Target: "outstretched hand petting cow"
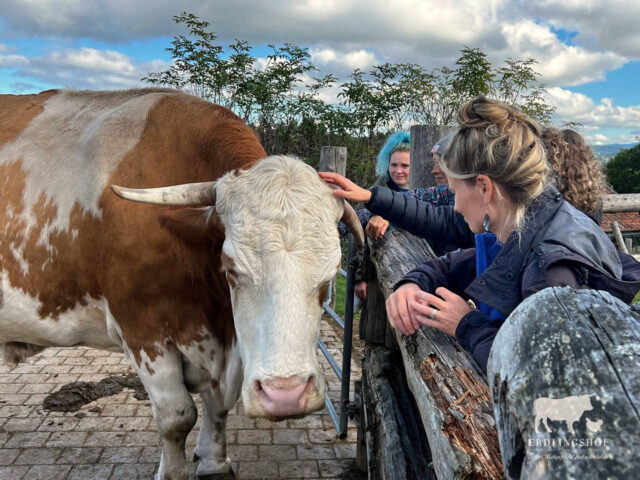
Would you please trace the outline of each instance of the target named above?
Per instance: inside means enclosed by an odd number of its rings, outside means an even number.
[[[0,339],[6,362],[15,363],[47,346],[83,346],[126,352],[150,397],[162,443],[162,455],[157,479],[187,479],[185,441],[198,416],[190,393],[200,393],[203,403],[203,420],[196,448],[198,477],[229,473],[225,434],[226,416],[241,394],[247,416],[280,419],[303,415],[323,407],[325,385],[315,354],[325,289],[340,265],[340,247],[336,225],[341,218],[363,243],[362,229],[352,208],[331,194],[331,190],[306,163],[287,156],[267,157],[254,132],[229,110],[181,92],[162,88],[106,92],[48,91],[35,95],[0,95]]]

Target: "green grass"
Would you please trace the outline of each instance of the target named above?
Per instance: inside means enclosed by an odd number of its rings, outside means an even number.
[[[338,275],[337,278],[336,299],[335,304],[335,311],[340,317],[344,319],[345,308],[346,288],[346,279],[340,275]],[[354,315],[355,319],[360,317],[360,312],[358,312]]]
[[[632,302],[633,303],[640,303],[640,292],[639,290],[638,294],[637,294]]]

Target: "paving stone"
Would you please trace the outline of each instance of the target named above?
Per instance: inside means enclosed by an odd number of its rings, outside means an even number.
[[[10,437],[4,445],[5,448],[18,448],[39,447],[43,447],[51,434],[47,432],[18,432],[10,435]]]
[[[271,431],[251,430],[238,430],[238,444],[271,444]]]
[[[310,460],[298,460],[296,461],[279,461],[278,464],[279,474],[280,478],[316,478],[320,475],[316,461]]]
[[[30,405],[41,406],[43,403],[48,394],[43,393],[41,394],[35,394],[29,395],[28,399],[24,402],[24,405]]]
[[[46,444],[49,447],[78,447],[83,445],[88,434],[88,432],[78,432],[75,431],[71,432],[53,432],[48,440]]]
[[[309,439],[311,443],[333,443],[336,439],[336,432],[332,427],[331,429],[323,430],[315,429],[309,430]]]
[[[277,462],[258,461],[256,462],[240,462],[236,471],[237,478],[244,480],[247,479],[258,479],[260,480],[275,479],[279,478],[278,473]]]
[[[229,457],[233,461],[254,461],[258,460],[258,447],[254,445],[229,445],[227,449],[227,453]]]
[[[103,405],[101,414],[106,417],[113,416],[124,417],[137,416],[141,416],[135,412],[139,409],[134,405],[124,405],[110,404],[108,405]]]
[[[79,374],[61,373],[59,374],[50,375],[50,379],[45,380],[51,383],[59,384],[61,386],[65,384],[71,383],[79,380]]]
[[[308,443],[309,439],[307,434],[307,430],[299,429],[288,429],[284,430],[273,430],[273,444],[285,444],[296,445],[301,444]]]
[[[28,466],[7,466],[3,467],[0,467],[0,479],[14,480],[18,480],[22,479],[24,475],[25,475],[29,468]]]
[[[66,359],[65,358],[64,364],[69,365],[89,365],[91,361],[91,359],[90,358],[80,357],[70,357]],[[92,372],[90,373],[94,373],[96,372]]]
[[[294,420],[290,420],[286,423],[288,423],[290,428],[323,428],[324,426],[321,415],[311,415],[306,417]]]
[[[51,417],[44,418],[38,430],[39,431],[56,432],[67,431],[71,431],[78,425],[79,419],[72,417]]]
[[[294,446],[288,445],[259,445],[258,450],[259,460],[296,460],[296,450]]]
[[[152,463],[145,464],[141,463],[137,464],[115,465],[111,479],[149,479],[153,478],[158,468],[158,464]]]
[[[278,429],[289,428],[287,421],[283,421],[275,422],[265,419],[258,418],[254,420],[255,428],[262,429]],[[250,427],[242,427],[245,428],[252,428]]]
[[[162,448],[158,446],[159,447],[143,447],[139,459],[139,463],[159,463],[161,456]]]
[[[18,376],[19,377],[15,380],[20,383],[43,383],[47,381],[51,376],[51,375],[47,373],[41,374],[40,373],[34,374],[26,373]]]
[[[140,456],[143,447],[109,447],[104,449],[100,458],[100,463],[133,463],[137,461]]]
[[[84,443],[84,446],[96,446],[100,447],[117,446],[121,446],[123,442],[125,434],[116,432],[90,432],[87,438]]]
[[[336,457],[335,452],[331,446],[327,446],[315,445],[308,444],[306,445],[299,445],[296,447],[297,451],[297,455],[299,459],[332,459]]]
[[[70,372],[73,367],[74,366],[68,365],[51,365],[46,368],[46,372],[51,374],[52,375],[51,380],[55,381],[57,380],[56,373],[59,377],[60,374],[66,374]]]
[[[80,419],[77,424],[75,431],[106,431],[111,430],[117,418],[111,417],[86,417]]]
[[[2,426],[3,429],[8,432],[32,432],[38,429],[43,420],[43,419],[39,417],[33,418],[12,418],[8,419]]]
[[[81,348],[66,348],[60,349],[59,353],[58,351],[58,356],[71,357],[79,356],[83,356],[87,351],[87,349],[83,348],[79,347]]]
[[[2,396],[2,394],[10,394],[19,392],[25,385],[26,384],[16,383],[0,383],[0,400]]]
[[[135,417],[133,418],[121,418],[116,420],[114,424],[114,430],[133,431],[141,431],[148,430],[150,426],[151,419],[147,417]]]
[[[21,417],[27,417],[35,410],[34,406],[5,405],[5,406],[0,407],[0,418]]]
[[[31,480],[58,480],[61,478],[65,478],[71,469],[71,466],[65,465],[35,465],[30,467],[25,477]]]
[[[21,449],[12,449],[4,448],[0,450],[0,465],[9,465],[13,463],[13,462],[18,456],[21,452]]]
[[[67,479],[70,480],[105,480],[109,479],[113,470],[114,466],[110,464],[105,465],[77,465],[73,467]],[[112,477],[115,478],[136,478],[134,477]]]
[[[10,384],[16,383],[17,380],[20,375],[16,374],[0,374],[0,383],[12,383]]]
[[[243,415],[229,415],[227,419],[227,429],[251,429],[255,428],[254,420],[250,419]]]
[[[127,432],[124,438],[123,446],[149,446],[160,445],[160,438],[158,432]]]
[[[24,449],[14,462],[17,465],[34,465],[51,464],[56,463],[57,458],[61,455],[62,449],[60,448],[30,448],[28,449]]]
[[[32,384],[24,384],[21,389],[19,393],[25,394],[29,394],[48,393],[52,391],[54,387],[50,384],[44,383],[34,383]]]
[[[61,454],[55,462],[59,464],[69,464],[73,465],[82,464],[93,464],[97,463],[103,449],[99,447],[69,447],[63,449]]]

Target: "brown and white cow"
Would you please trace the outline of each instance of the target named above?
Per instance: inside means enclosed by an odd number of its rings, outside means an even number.
[[[82,345],[127,353],[151,399],[163,447],[158,479],[186,479],[185,440],[198,416],[190,392],[199,392],[203,400],[203,422],[197,444],[198,476],[230,472],[225,441],[225,416],[241,394],[248,415],[275,418],[306,414],[323,406],[324,383],[316,360],[316,346],[323,294],[341,259],[336,224],[343,216],[355,230],[359,226],[352,209],[336,199],[310,166],[289,157],[267,157],[253,132],[229,110],[173,90],[147,89],[115,92],[48,91],[37,95],[0,96],[0,335],[6,360],[18,361],[42,347]],[[179,184],[169,189],[133,191],[114,187],[125,198],[167,205],[144,205],[123,200],[110,192],[110,184],[138,188],[153,188]]]

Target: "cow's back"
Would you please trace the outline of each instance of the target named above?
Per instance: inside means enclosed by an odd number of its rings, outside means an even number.
[[[148,89],[113,92],[48,91],[34,96],[0,96],[0,226],[3,230],[0,240],[0,341],[24,341],[40,344],[86,343],[109,348],[104,329],[105,316],[113,315],[126,336],[155,336],[159,339],[175,335],[190,338],[202,329],[197,320],[190,328],[174,329],[177,313],[199,317],[202,324],[212,321],[203,310],[193,280],[206,282],[200,288],[225,292],[219,274],[210,272],[212,249],[216,247],[216,231],[208,233],[213,242],[194,237],[188,226],[201,221],[198,214],[122,202],[109,191],[109,184],[149,187],[214,180],[230,169],[248,166],[265,155],[253,132],[229,111],[192,96],[170,90]],[[165,313],[161,323],[148,306],[155,304]],[[63,330],[75,334],[64,338]],[[60,329],[63,324],[74,328]]]

